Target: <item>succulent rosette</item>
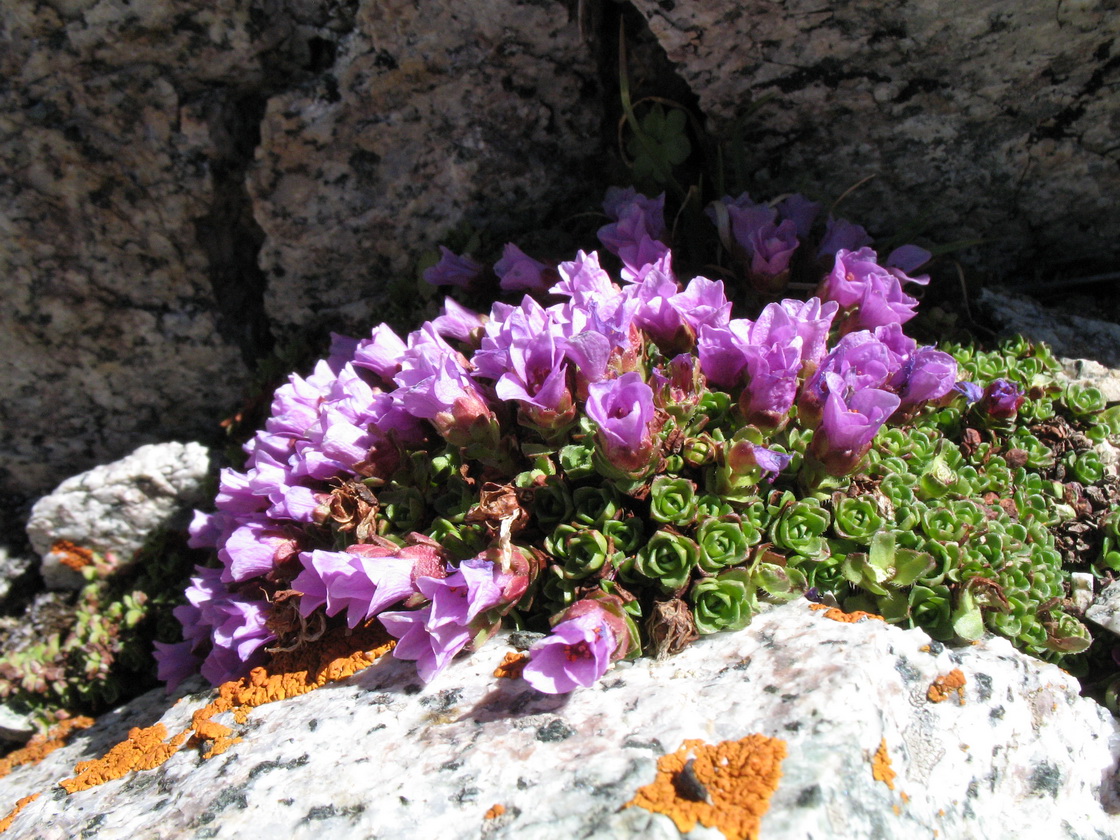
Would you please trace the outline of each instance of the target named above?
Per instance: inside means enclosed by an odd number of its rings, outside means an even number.
[[[221,471],[215,511],[195,515],[191,545],[214,550],[214,567],[199,570],[177,615],[184,641],[159,646],[160,673],[172,682],[197,669],[214,682],[243,676],[273,649],[297,649],[328,633],[378,625],[398,641],[393,656],[414,663],[423,680],[434,680],[460,652],[479,648],[503,624],[548,634],[530,650],[524,678],[540,691],[560,693],[591,685],[621,657],[677,651],[697,635],[743,628],[760,609],[811,592],[952,641],[998,632],[1034,654],[1067,664],[1087,646],[1088,632],[1064,606],[1068,585],[1064,562],[1096,516],[1099,570],[1120,570],[1120,515],[1103,509],[1109,477],[1094,444],[1120,435],[1120,417],[1097,391],[1052,386],[1053,357],[1023,342],[989,354],[951,345],[921,346],[904,332],[918,302],[903,290],[930,253],[905,245],[881,260],[867,231],[841,219],[816,222],[820,206],[798,195],[772,205],[728,197],[708,208],[730,257],[718,281],[682,274],[664,217],[665,200],[616,189],[603,205],[610,222],[598,232],[607,253],[581,252],[565,263],[538,261],[510,243],[492,263],[447,251],[425,276],[461,296],[406,336],[383,323],[361,340],[335,336],[330,357],[276,389],[264,428],[245,444],[245,464]],[[470,296],[494,279],[517,298],[488,304]],[[732,311],[748,288],[764,303],[753,314]],[[817,290],[808,300],[774,298],[788,287]],[[1061,409],[1060,418],[1046,425],[1038,412]]]

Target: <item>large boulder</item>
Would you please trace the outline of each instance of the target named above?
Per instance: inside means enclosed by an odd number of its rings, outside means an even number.
[[[42,494],[65,476],[121,456],[142,443],[173,439],[211,439],[249,385],[252,366],[278,335],[288,342],[306,329],[370,328],[392,277],[413,270],[418,257],[462,220],[527,230],[587,187],[581,174],[600,149],[600,89],[593,45],[565,3],[490,3],[286,0],[18,2],[0,6],[0,155],[0,277],[5,278],[0,320],[0,501]]]
[[[632,0],[694,93],[706,118],[727,134],[753,101],[773,97],[740,127],[755,199],[768,199],[788,190],[801,190],[830,201],[866,178],[873,178],[849,196],[839,212],[871,228],[896,234],[912,223],[938,243],[980,238],[984,243],[965,254],[972,263],[1001,275],[1080,259],[1111,266],[1118,252],[1114,232],[1120,225],[1120,147],[1114,141],[1120,104],[1119,15],[1107,0],[1057,4],[1036,0],[1009,4],[994,0],[970,3],[965,11],[951,0],[892,3],[839,2],[823,4],[812,0],[741,0],[735,3],[694,3],[665,0]]]
[[[90,837],[268,836],[362,838],[371,836],[556,838],[677,837],[696,817],[724,831],[698,829],[692,837],[744,837],[759,813],[766,840],[930,836],[959,838],[1106,837],[1120,832],[1115,779],[1120,748],[1120,728],[1106,710],[1079,696],[1077,681],[1058,668],[1026,657],[998,638],[953,651],[917,630],[903,630],[869,618],[854,624],[800,600],[757,617],[745,631],[706,637],[672,659],[621,664],[592,687],[561,696],[542,695],[519,679],[497,679],[493,673],[510,649],[505,634],[422,687],[411,664],[387,657],[354,676],[316,691],[255,708],[239,719],[227,712],[210,722],[230,725],[241,739],[218,757],[203,761],[193,746],[184,746],[160,766],[67,795],[58,782],[75,777],[75,762],[102,757],[131,727],[163,722],[168,740],[190,728],[192,716],[212,698],[212,692],[187,695],[173,705],[155,692],[117,711],[36,766],[18,767],[0,783],[0,814],[25,797],[41,792],[16,818],[5,839]],[[136,752],[117,749],[114,761],[159,763],[159,740],[150,730],[133,732]],[[215,747],[217,732],[201,728],[203,750]],[[88,779],[112,769],[112,761],[91,768]]]

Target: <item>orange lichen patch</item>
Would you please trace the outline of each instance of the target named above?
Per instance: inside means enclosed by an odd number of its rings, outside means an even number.
[[[33,736],[25,747],[13,751],[0,760],[0,779],[9,774],[15,767],[37,763],[54,751],[64,746],[70,734],[74,731],[87,728],[95,722],[92,718],[80,716],[61,721],[44,734]]]
[[[75,571],[79,572],[84,568],[94,563],[94,552],[90,549],[79,546],[67,540],[57,540],[51,546],[50,553],[56,556],[60,563]]]
[[[832,620],[847,623],[855,623],[866,619],[885,620],[882,616],[859,610],[850,613],[846,613],[835,607],[830,607],[824,604],[811,604],[809,608],[818,611],[825,610],[824,617],[828,618]]]
[[[728,840],[757,840],[761,819],[769,807],[770,799],[781,777],[781,763],[788,753],[783,740],[753,734],[737,741],[725,741],[713,746],[696,739],[686,740],[676,752],[658,759],[658,773],[654,782],[639,789],[626,807],[637,806],[669,816],[682,834],[694,829],[698,821],[705,826],[719,829]]]
[[[80,762],[75,767],[76,776],[58,783],[69,793],[88,789],[109,781],[121,778],[134,770],[149,770],[161,765],[176,752],[185,741],[189,732],[183,732],[169,739],[166,727],[160,722],[150,727],[131,729],[127,739],[111,748],[107,754],[99,759]]]
[[[41,794],[35,793],[18,800],[15,806],[4,818],[0,819],[0,833],[5,832],[12,824],[21,811],[29,804],[38,798]]]
[[[374,662],[396,644],[379,626],[373,624],[348,633],[341,630],[326,635],[315,645],[275,655],[269,667],[254,668],[248,677],[220,685],[215,700],[193,713],[190,727],[167,741],[166,727],[160,723],[146,729],[133,728],[126,741],[115,746],[101,759],[79,763],[75,769],[76,777],[60,783],[70,794],[121,777],[132,770],[153,769],[169,759],[190,736],[193,743],[207,748],[202,757],[207,759],[220,754],[239,741],[231,728],[211,720],[216,714],[232,712],[236,721],[244,723],[251,708],[307,693],[331,682],[351,676]]]
[[[505,654],[502,661],[492,673],[495,678],[515,679],[521,677],[525,666],[528,661],[528,654],[511,651]]]
[[[882,782],[891,790],[895,790],[894,780],[897,774],[893,769],[891,765],[891,760],[888,753],[886,739],[883,738],[871,761],[872,765],[873,776],[876,781]]]
[[[939,703],[949,698],[953,693],[957,694],[959,705],[965,705],[964,687],[966,683],[966,679],[961,669],[954,669],[947,674],[937,677],[928,689],[927,696],[931,702]]]
[[[507,811],[503,804],[498,803],[489,808],[485,814],[483,819],[490,820],[496,819],[501,816]]]

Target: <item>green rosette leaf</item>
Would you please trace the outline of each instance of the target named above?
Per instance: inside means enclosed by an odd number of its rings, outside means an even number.
[[[748,573],[742,570],[731,570],[714,577],[704,578],[694,583],[690,588],[688,598],[690,602],[697,631],[702,634],[741,629],[747,625],[758,608],[754,586]]]
[[[568,479],[575,481],[595,475],[597,471],[594,458],[595,450],[593,446],[581,444],[571,444],[561,448],[558,456],[561,468]]]
[[[935,640],[950,641],[955,636],[952,620],[952,597],[948,586],[942,585],[928,586],[916,585],[909,592],[910,626],[919,627]]]
[[[532,512],[540,528],[546,531],[571,520],[574,510],[571,494],[565,482],[555,477],[551,477],[535,491],[533,498]]]
[[[1072,383],[1068,383],[1064,389],[1061,397],[1062,401],[1072,415],[1080,419],[1086,419],[1105,409],[1106,403],[1104,395],[1098,388],[1091,386],[1083,386]]]
[[[978,641],[985,633],[984,619],[980,607],[969,588],[965,587],[961,590],[956,607],[952,610],[951,619],[951,627],[956,636],[967,641]]]
[[[617,492],[609,486],[597,487],[588,486],[577,488],[571,492],[571,496],[573,509],[572,518],[575,524],[583,525],[589,527],[600,527],[607,521],[615,518],[620,510],[620,504]]]
[[[833,529],[838,537],[867,543],[875,533],[885,525],[885,521],[873,496],[866,495],[859,497],[841,497],[834,500],[833,515]]]
[[[761,541],[761,532],[748,522],[744,522],[738,517],[730,516],[725,519],[705,519],[697,529],[696,540],[700,548],[699,566],[705,571],[713,574],[725,568],[745,562],[751,546]]]
[[[956,511],[951,508],[939,507],[925,508],[921,516],[922,530],[929,539],[939,542],[959,542],[965,535],[968,523],[960,519]]]
[[[824,535],[831,522],[830,514],[814,499],[804,499],[785,506],[770,527],[770,539],[778,547],[794,553],[810,556],[818,556],[827,552],[827,545]]]
[[[1070,615],[1062,613],[1047,627],[1048,635],[1046,645],[1049,649],[1062,654],[1073,654],[1082,652],[1090,646],[1092,639],[1087,628],[1079,621]]]
[[[697,511],[696,484],[686,479],[663,475],[655,478],[651,484],[649,497],[651,518],[660,523],[685,527],[694,521]]]
[[[613,519],[604,523],[602,527],[603,534],[612,539],[617,553],[628,554],[634,554],[644,543],[645,529],[641,518],[631,516],[624,519]]]
[[[1075,479],[1083,484],[1094,484],[1103,478],[1105,470],[1099,454],[1095,451],[1090,449],[1079,454],[1070,453],[1066,460],[1067,467]]]
[[[564,572],[572,579],[580,580],[600,571],[614,555],[610,550],[608,538],[599,531],[592,529],[579,529],[567,538],[563,563]]]
[[[382,515],[390,522],[397,531],[408,532],[420,529],[429,515],[423,494],[418,488],[393,485],[387,489],[382,490],[378,496]]]
[[[696,518],[698,522],[708,518],[713,518],[718,519],[728,515],[733,512],[731,505],[723,501],[719,496],[712,494],[704,494],[697,497],[697,509]]]
[[[654,534],[646,545],[638,552],[633,565],[633,571],[650,580],[657,582],[665,592],[674,592],[684,587],[690,578],[693,570],[699,565],[700,549],[696,542],[676,532],[661,530]]]

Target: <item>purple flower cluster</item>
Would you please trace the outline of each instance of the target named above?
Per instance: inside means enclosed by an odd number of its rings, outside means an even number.
[[[820,253],[835,256],[815,298],[770,302],[754,320],[733,319],[723,282],[696,276],[685,284],[675,275],[663,215],[664,200],[613,189],[603,206],[612,221],[598,232],[602,242],[622,263],[618,285],[592,252],[550,267],[509,244],[493,269],[504,290],[550,295],[548,306],[528,294],[518,303],[497,302],[483,315],[448,299],[441,315],[403,339],[383,323],[362,341],[335,336],[331,355],[306,378],[294,375],[275,392],[266,427],[247,443],[244,471],[223,470],[214,513],[195,515],[190,544],[216,549],[221,568],[200,569],[177,613],[186,641],[159,649],[160,674],[172,684],[198,665],[213,683],[242,675],[285,630],[270,629],[271,602],[282,593],[301,621],[344,615],[350,629],[377,619],[398,641],[395,657],[415,661],[422,679],[430,680],[459,652],[484,640],[532,587],[541,562],[538,548],[513,544],[517,512],[480,504],[470,512],[493,526],[494,544],[456,566],[436,540],[414,532],[390,540],[367,528],[348,548],[331,529],[338,503],[368,498],[368,517],[377,514],[374,493],[442,448],[462,461],[462,484],[513,480],[513,472],[494,476],[499,452],[516,461],[524,434],[554,450],[580,436],[601,476],[635,487],[648,480],[670,453],[665,428],[679,435],[712,385],[731,394],[736,420],[764,442],[796,417],[803,428],[815,430],[807,453],[832,476],[854,471],[882,424],[954,394],[957,372],[953,358],[930,347],[919,347],[901,331],[917,303],[901,290],[925,252],[904,247],[881,267],[861,228],[830,220]],[[561,692],[590,684],[630,649],[629,630],[613,602],[583,596],[554,621],[553,633],[532,650],[525,678],[542,691]],[[798,195],[770,208],[744,195],[711,208],[726,245],[747,265],[756,289],[780,289],[821,208]],[[791,464],[791,454],[737,437],[717,457],[738,488],[773,479]],[[483,266],[444,250],[443,259],[425,274],[432,283],[467,287],[484,274]],[[1013,410],[1014,397],[992,389],[983,397],[991,414]],[[508,422],[515,415],[521,429],[511,437]],[[470,458],[487,466],[470,476]]]

